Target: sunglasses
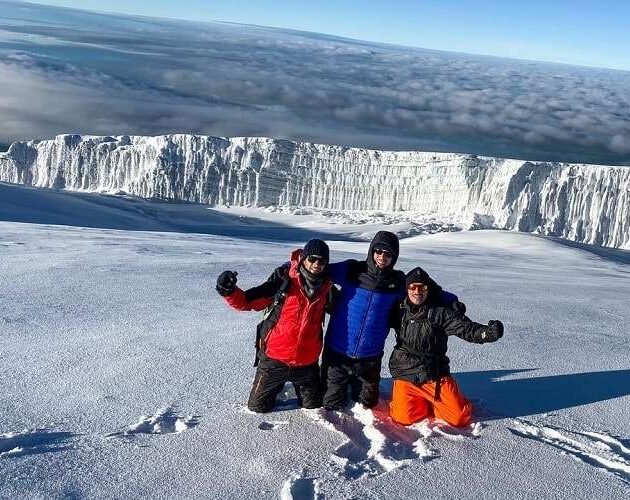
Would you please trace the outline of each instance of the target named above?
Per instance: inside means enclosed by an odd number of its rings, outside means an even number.
[[[322,265],[326,265],[328,261],[328,260],[320,256],[314,255],[310,255],[306,257],[306,261],[307,261],[312,264],[319,262]]]
[[[425,284],[410,284],[407,288],[409,291],[414,292],[418,292],[422,293],[426,291],[429,287]]]
[[[378,249],[374,249],[374,254],[379,255],[379,256],[382,255],[387,258],[391,258],[393,257],[392,253],[388,251],[383,249],[377,248]]]

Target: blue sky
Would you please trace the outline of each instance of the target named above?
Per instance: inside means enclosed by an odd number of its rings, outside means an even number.
[[[113,0],[57,0],[37,3],[93,10],[202,21],[216,20],[296,29],[373,41],[452,51],[630,70],[630,31],[626,28],[630,15],[630,0],[529,0],[525,2],[490,0],[391,0],[386,3],[381,0],[350,1],[346,0],[298,0],[250,1],[157,0],[135,1]]]

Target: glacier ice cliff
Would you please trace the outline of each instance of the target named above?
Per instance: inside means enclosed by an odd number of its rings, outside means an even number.
[[[191,135],[98,137],[94,136],[63,135],[51,140],[12,143],[7,153],[0,154],[0,181],[43,187],[115,192],[122,191],[142,197],[216,204],[247,206],[293,205],[346,210],[409,210],[462,221],[475,221],[482,226],[538,233],[601,246],[630,249],[630,167],[524,161],[449,153],[381,151],[262,138],[223,138]]]

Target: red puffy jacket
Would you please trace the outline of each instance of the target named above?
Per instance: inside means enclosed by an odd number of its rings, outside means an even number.
[[[302,278],[298,271],[302,256],[302,250],[295,250],[291,255],[288,286],[278,320],[266,336],[264,351],[267,356],[291,366],[306,366],[317,362],[322,348],[322,329],[328,293],[333,283],[327,278],[314,299],[309,299],[304,292],[301,285]],[[246,292],[237,287],[231,295],[224,297],[230,306],[238,310],[262,310],[272,304],[276,291],[282,286],[280,276],[286,272],[286,268],[278,268],[272,275],[267,283]],[[255,296],[254,290],[261,290],[263,296],[247,300],[247,295]]]

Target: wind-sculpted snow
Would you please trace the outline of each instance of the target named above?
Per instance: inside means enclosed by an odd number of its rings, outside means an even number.
[[[191,135],[98,137],[92,136],[64,135],[52,140],[13,143],[6,154],[0,156],[0,180],[43,187],[127,193],[149,198],[244,206],[305,206],[343,210],[411,211],[428,214],[474,227],[491,227],[552,235],[579,242],[619,248],[630,248],[630,167],[523,161],[448,153],[381,151],[262,138],[223,138]]]

